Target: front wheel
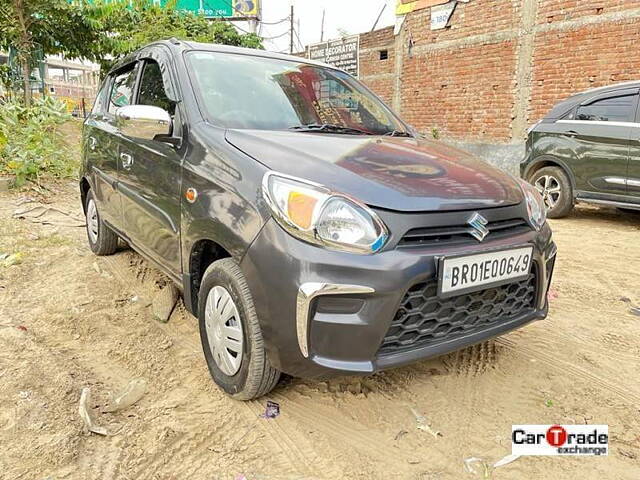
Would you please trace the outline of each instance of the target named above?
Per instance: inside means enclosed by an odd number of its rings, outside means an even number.
[[[198,315],[201,340],[206,361],[211,375],[216,384],[233,398],[240,400],[251,400],[265,395],[275,387],[280,377],[280,372],[271,366],[265,352],[261,331],[251,295],[243,274],[238,265],[233,259],[227,258],[212,263],[204,274],[199,293]]]
[[[547,210],[547,214],[549,218],[559,218],[564,217],[570,213],[574,206],[572,186],[568,177],[564,170],[558,167],[544,167],[533,174],[528,181],[538,190],[544,199]]]

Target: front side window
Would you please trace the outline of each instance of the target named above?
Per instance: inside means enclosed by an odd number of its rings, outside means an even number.
[[[144,65],[141,77],[137,104],[155,106],[163,109],[173,115],[175,110],[175,106],[171,100],[167,97],[162,75],[160,65],[155,61],[151,60],[147,60]]]
[[[110,78],[106,77],[103,81],[96,96],[91,110],[91,114],[96,115],[104,112],[107,95],[107,91],[110,86]]]
[[[371,134],[383,134],[403,129],[402,124],[380,101],[355,79],[344,72],[293,61],[215,52],[192,52],[187,55],[189,65],[205,109],[212,122],[226,128],[235,128],[273,130],[289,129],[308,125],[329,124],[362,131]]]
[[[625,96],[608,97],[586,105],[579,106],[576,112],[576,120],[599,121],[624,122],[633,121],[636,95],[623,95]]]
[[[133,91],[135,83],[137,67],[133,64],[129,69],[117,73],[114,77],[109,103],[108,111],[115,114],[115,110],[119,107],[130,105],[133,99]]]

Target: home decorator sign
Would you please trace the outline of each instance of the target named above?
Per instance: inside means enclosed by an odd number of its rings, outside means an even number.
[[[358,76],[359,54],[359,35],[354,35],[331,41],[310,45],[308,55],[310,59],[326,63],[346,71],[350,74],[356,77]]]

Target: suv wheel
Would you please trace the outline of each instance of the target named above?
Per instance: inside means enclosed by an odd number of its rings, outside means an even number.
[[[86,197],[85,210],[87,235],[90,247],[93,253],[100,256],[110,255],[116,252],[117,247],[118,237],[102,220],[99,214],[94,196],[92,190],[88,190]]]
[[[265,395],[275,387],[281,374],[269,364],[264,348],[261,331],[250,292],[239,266],[233,259],[228,258],[217,261],[210,265],[204,274],[199,293],[198,312],[201,341],[206,361],[213,380],[228,394],[237,400],[251,400]]]
[[[533,174],[529,180],[541,194],[547,207],[547,214],[549,218],[560,218],[568,215],[573,208],[573,193],[570,181],[564,170],[558,167],[544,167]]]

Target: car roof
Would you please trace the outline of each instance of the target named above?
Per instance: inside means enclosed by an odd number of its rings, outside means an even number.
[[[606,86],[594,88],[574,94],[562,101],[556,104],[545,117],[547,119],[555,119],[560,118],[572,109],[576,105],[597,96],[609,93],[613,93],[619,90],[625,90],[635,88],[640,88],[640,80],[636,80],[634,81],[623,82]]]
[[[146,45],[129,54],[118,62],[111,70],[111,72],[115,71],[135,59],[141,50],[153,45],[162,45],[169,48],[175,54],[191,51],[204,51],[246,55],[252,56],[290,61],[328,68],[335,70],[343,71],[335,66],[309,59],[305,57],[294,55],[290,55],[263,50],[210,43],[204,43],[185,40],[179,40],[174,38],[152,42]]]

